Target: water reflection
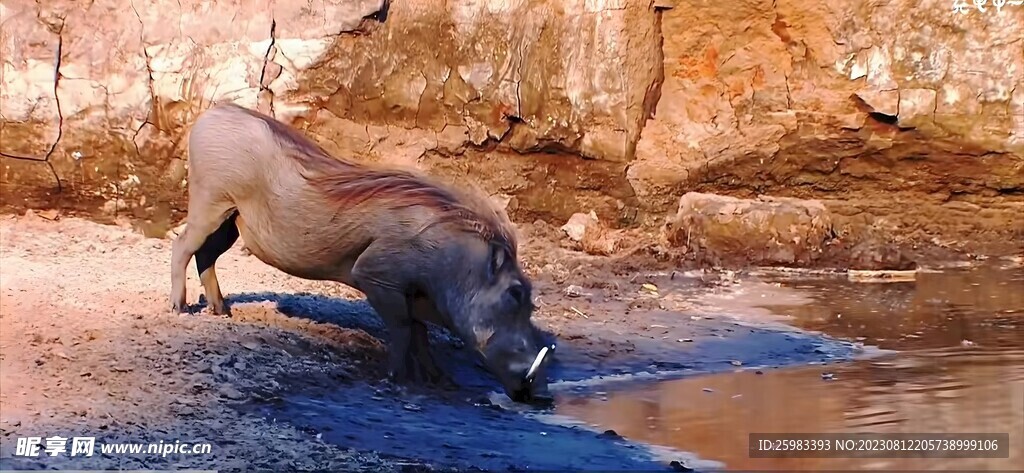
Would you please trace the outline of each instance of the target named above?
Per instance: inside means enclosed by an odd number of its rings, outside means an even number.
[[[706,459],[723,462],[727,469],[914,469],[967,470],[1020,469],[1024,458],[1024,270],[986,267],[973,270],[921,275],[916,283],[882,284],[825,283],[808,281],[786,283],[812,292],[817,302],[799,307],[774,308],[797,317],[796,324],[842,337],[862,337],[866,343],[907,351],[893,356],[850,363],[769,370],[760,375],[750,371],[713,375],[644,385],[625,391],[607,393],[607,400],[575,397],[568,392],[559,402],[558,413],[614,430],[627,438],[691,451]],[[748,458],[748,434],[770,432],[892,432],[915,433],[944,432],[1010,433],[1010,459],[848,459]]]
[[[991,347],[1023,348],[1024,342],[1024,268],[989,264],[973,268],[919,273],[916,281],[878,284],[816,279],[798,280],[791,279],[778,281],[784,286],[809,292],[815,303],[796,306],[765,306],[776,312],[796,317],[793,323],[804,328],[822,331],[834,337],[856,338],[885,349],[906,350],[957,346],[965,341]]]

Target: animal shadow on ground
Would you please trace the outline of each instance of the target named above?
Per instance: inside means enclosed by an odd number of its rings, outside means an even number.
[[[386,344],[390,338],[384,323],[365,299],[354,300],[309,293],[291,293],[260,292],[225,295],[226,306],[232,307],[238,304],[269,302],[274,303],[279,312],[289,317],[300,318],[319,323],[332,324],[343,329],[360,330]],[[431,350],[437,363],[461,389],[484,390],[501,390],[500,384],[484,368],[477,356],[470,350],[465,348],[463,341],[444,328],[428,323]],[[193,305],[193,310],[197,312],[206,305],[205,296],[200,296],[199,304]],[[555,337],[549,332],[544,331],[544,337],[552,343]]]
[[[431,348],[438,365],[450,375],[460,388],[452,391],[424,386],[409,386],[398,391],[416,394],[412,400],[389,389],[369,389],[361,383],[342,383],[325,390],[299,390],[283,395],[283,401],[241,403],[237,409],[271,419],[285,419],[298,430],[322,436],[323,441],[358,451],[370,451],[414,466],[401,471],[563,471],[581,469],[612,471],[637,470],[656,471],[660,467],[646,451],[618,442],[610,442],[591,431],[564,426],[554,426],[491,403],[486,393],[500,391],[500,384],[475,362],[475,355],[442,327],[428,326]],[[289,294],[262,292],[234,294],[225,301],[240,313],[244,303],[273,303],[282,315],[356,330],[386,342],[388,335],[385,325],[365,299],[353,300],[306,293]],[[441,468],[415,466],[424,462]]]

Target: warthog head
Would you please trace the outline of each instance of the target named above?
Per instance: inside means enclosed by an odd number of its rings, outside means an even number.
[[[460,330],[467,341],[472,341],[485,366],[502,384],[507,395],[515,402],[544,403],[552,401],[547,386],[546,367],[553,354],[549,352],[537,364],[538,355],[546,345],[542,333],[531,321],[533,309],[532,285],[507,247],[492,242],[485,245],[472,244],[462,248],[470,253],[469,258],[475,271],[465,295],[463,313],[465,317]]]

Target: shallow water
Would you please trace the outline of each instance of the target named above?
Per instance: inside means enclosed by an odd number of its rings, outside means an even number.
[[[556,413],[612,430],[629,439],[694,452],[698,457],[723,463],[726,469],[870,469],[1019,470],[1024,463],[1024,268],[990,264],[980,267],[921,273],[913,283],[856,283],[834,278],[777,279],[783,286],[809,296],[813,302],[796,306],[766,306],[774,312],[794,317],[790,323],[835,337],[855,340],[899,353],[860,361],[762,370],[763,375],[751,370],[632,385],[597,396],[568,392],[558,398]],[[914,433],[1010,433],[1010,458],[749,458],[748,433],[843,433],[847,432]]]

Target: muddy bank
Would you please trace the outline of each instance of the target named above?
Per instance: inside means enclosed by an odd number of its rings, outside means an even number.
[[[0,224],[2,232],[0,311],[0,439],[0,468],[128,468],[303,469],[390,470],[418,467],[437,469],[581,468],[594,469],[670,468],[640,445],[603,437],[582,428],[554,427],[488,403],[498,385],[470,362],[465,350],[443,332],[432,332],[439,361],[453,372],[460,387],[455,390],[395,386],[383,381],[384,329],[359,294],[341,286],[299,280],[280,274],[234,247],[217,269],[233,309],[232,318],[170,315],[165,309],[170,241],[145,238],[126,229],[69,219],[5,216]],[[527,268],[537,279],[538,323],[560,341],[552,376],[566,389],[579,389],[570,382],[620,374],[672,372],[678,375],[841,359],[854,352],[850,345],[745,318],[702,310],[699,301],[734,284],[728,277],[675,273],[646,275],[634,268],[565,251],[537,237],[527,239]],[[97,442],[210,442],[214,449],[211,455],[108,455],[23,458],[13,455],[18,436],[97,436]],[[190,267],[188,289],[192,303],[201,292],[194,267]],[[571,457],[553,452],[581,452]]]
[[[483,371],[473,366],[470,357],[439,332],[433,338],[442,343],[443,365],[454,374],[462,389],[456,392],[419,392],[397,393],[390,389],[369,390],[361,385],[282,390],[279,398],[240,406],[244,412],[256,413],[272,419],[284,419],[304,431],[319,434],[329,442],[388,455],[412,457],[432,466],[495,471],[584,469],[591,470],[659,470],[672,460],[691,467],[704,465],[684,452],[673,452],[674,457],[663,462],[645,447],[577,426],[558,426],[523,417],[523,413],[544,414],[548,411],[509,405]],[[586,392],[588,381],[658,377],[675,377],[736,369],[740,366],[764,367],[842,359],[854,351],[851,346],[795,332],[744,325],[723,316],[702,317],[660,308],[629,310],[629,302],[609,299],[599,290],[593,297],[575,301],[567,308],[571,318],[558,320],[551,305],[542,321],[559,338],[558,359],[551,370],[555,391]],[[697,297],[702,290],[690,282],[658,296]],[[376,321],[367,317],[356,320],[328,315],[327,321],[349,327],[351,322]],[[650,280],[671,287],[667,276]],[[359,325],[376,336],[379,327]],[[321,314],[344,313],[328,309]]]

